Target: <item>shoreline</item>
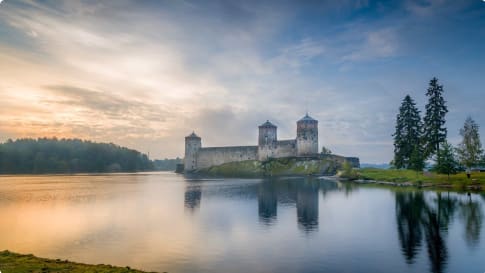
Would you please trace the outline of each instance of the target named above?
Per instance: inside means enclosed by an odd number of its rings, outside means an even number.
[[[148,271],[144,271],[130,268],[129,266],[123,267],[104,264],[96,264],[98,265],[90,264],[80,263],[67,260],[42,258],[29,254],[21,254],[9,251],[10,250],[5,250],[0,252],[0,270],[3,272],[13,273],[34,272],[41,272],[45,273],[50,272],[52,273],[57,272],[84,272],[129,273],[148,273]],[[152,273],[157,273],[155,272],[149,272]]]
[[[347,181],[359,184],[370,184],[394,187],[412,187],[418,189],[426,188],[431,189],[443,189],[457,191],[464,191],[485,192],[485,173],[474,173],[471,178],[467,178],[464,173],[458,173],[449,176],[432,172],[418,172],[406,170],[380,169],[366,168],[357,170],[356,176],[349,179],[339,177],[335,178],[343,182]]]
[[[391,182],[387,181],[367,180],[360,179],[354,180],[343,179],[337,178],[340,182],[351,182],[363,185],[369,184],[396,187],[409,187],[419,189],[427,188],[430,189],[450,189],[456,191],[468,191],[466,190],[477,192],[482,192],[485,190],[483,186],[479,183],[475,184],[466,185],[465,188],[459,188],[459,185],[454,185],[450,183],[439,184],[427,183],[420,185],[416,185],[411,182]]]

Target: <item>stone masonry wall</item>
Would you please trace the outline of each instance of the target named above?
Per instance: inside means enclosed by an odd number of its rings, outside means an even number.
[[[289,157],[296,156],[296,140],[284,140],[280,141],[277,141],[276,157],[277,158],[285,157]]]
[[[198,152],[196,162],[197,160],[197,168],[202,169],[207,168],[213,166],[220,165],[224,163],[241,161],[250,160],[258,160],[258,146],[236,146],[232,147],[213,147],[201,148]]]
[[[272,145],[263,145],[258,147],[258,160],[263,161],[267,160],[270,158],[278,158],[296,156],[296,140],[280,140],[282,141],[277,141]]]

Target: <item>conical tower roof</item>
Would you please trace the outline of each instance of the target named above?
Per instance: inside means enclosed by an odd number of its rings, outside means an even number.
[[[299,120],[298,122],[302,122],[313,121],[318,121],[314,119],[308,115],[308,113],[306,113],[306,115]]]
[[[197,135],[196,135],[194,131],[189,135],[185,137],[188,138],[201,138]]]
[[[273,124],[272,124],[268,119],[266,122],[259,126],[260,127],[277,127]]]

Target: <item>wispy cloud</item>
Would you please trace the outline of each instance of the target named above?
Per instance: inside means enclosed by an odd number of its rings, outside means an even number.
[[[103,115],[110,119],[127,120],[159,121],[158,122],[166,121],[169,116],[169,111],[165,110],[167,106],[138,101],[133,98],[126,99],[118,95],[112,95],[105,91],[95,91],[77,87],[60,85],[58,86],[46,86],[47,89],[52,91],[56,100],[46,100],[45,102],[52,105],[58,104],[67,105],[74,107],[78,107],[90,110],[96,115]]]
[[[391,28],[387,28],[376,31],[373,31],[365,33],[361,43],[354,48],[350,53],[342,57],[342,61],[358,61],[373,60],[379,58],[386,58],[395,56],[398,52],[398,48],[397,35],[396,30]]]
[[[460,4],[442,0],[393,2],[355,1],[323,1],[319,3],[304,3],[288,1],[224,1],[144,2],[125,0],[111,2],[73,1],[4,1],[0,7],[0,93],[2,100],[0,111],[0,140],[10,137],[40,136],[79,137],[113,142],[150,152],[154,157],[179,156],[183,154],[183,137],[194,129],[199,131],[206,145],[254,144],[258,124],[269,118],[278,124],[281,138],[294,137],[296,120],[308,109],[320,122],[321,142],[335,152],[363,155],[363,161],[389,161],[393,148],[388,144],[393,127],[393,121],[402,93],[410,90],[419,102],[429,76],[442,75],[461,94],[455,109],[481,109],[472,98],[479,92],[483,64],[474,49],[481,48],[485,33],[479,31],[484,24],[479,14],[485,7],[470,9],[470,4]],[[469,30],[468,35],[458,37],[456,32],[442,28],[445,23],[448,29]],[[440,13],[446,14],[451,23],[436,19]],[[450,132],[459,127],[457,118],[451,125]],[[402,57],[408,57],[406,62],[394,63]],[[464,99],[473,104],[462,107]]]
[[[295,44],[286,47],[280,50],[280,54],[273,60],[273,64],[282,67],[288,66],[292,68],[299,68],[306,64],[308,64],[312,59],[320,57],[325,54],[326,48],[322,40],[321,42],[315,41],[311,38],[305,38]]]

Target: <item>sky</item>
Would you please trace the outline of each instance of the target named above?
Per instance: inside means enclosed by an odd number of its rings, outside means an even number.
[[[460,142],[459,130],[469,115],[481,126],[482,143],[485,139],[484,80],[485,76],[485,0],[328,1],[216,1],[144,1],[133,0],[99,1],[48,1],[4,0],[0,5],[0,140],[30,137],[80,138],[101,142],[111,142],[147,153],[153,158],[183,157],[184,137],[194,131],[202,137],[203,146],[257,145],[257,126],[268,120],[278,125],[278,139],[290,139],[296,137],[296,123],[306,112],[319,121],[319,143],[337,154],[359,157],[365,163],[388,163],[393,157],[392,135],[399,106],[407,93],[414,98],[423,113],[426,102],[425,93],[431,77],[437,77],[443,86],[449,111],[447,118],[448,138],[453,145]]]

